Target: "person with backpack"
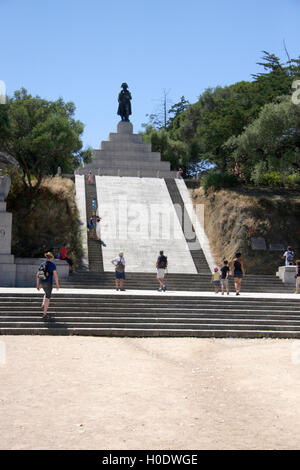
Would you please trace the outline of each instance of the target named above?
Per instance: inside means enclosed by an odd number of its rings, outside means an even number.
[[[125,264],[124,253],[120,251],[119,256],[118,256],[111,261],[113,265],[114,263],[115,269],[115,280],[116,290],[125,291],[123,285],[125,278]]]
[[[294,263],[294,253],[291,246],[288,246],[286,251],[283,256],[285,259],[286,260],[285,265],[288,266],[293,265]]]
[[[89,233],[89,237],[92,239],[96,239],[96,224],[95,217],[96,216],[92,215],[89,220],[88,227]]]
[[[164,254],[163,251],[160,251],[160,254],[156,262],[157,275],[157,279],[160,285],[160,286],[157,291],[163,292],[162,291],[166,292],[166,287],[164,279],[165,275],[165,270],[167,269],[168,263],[167,258]]]
[[[41,286],[45,293],[42,304],[43,312],[43,318],[47,320],[48,316],[47,311],[49,306],[53,285],[53,277],[56,284],[56,289],[59,290],[59,281],[56,269],[56,265],[53,263],[54,257],[51,252],[47,252],[44,256],[45,256],[46,260],[42,262],[37,273],[36,280],[36,285],[38,292]]]

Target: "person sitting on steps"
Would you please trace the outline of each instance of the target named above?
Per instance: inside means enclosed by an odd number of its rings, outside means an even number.
[[[64,243],[63,247],[60,251],[60,259],[64,260],[65,261],[69,264],[69,272],[70,274],[74,272],[74,267],[72,258],[70,258],[69,253],[69,244],[65,243]]]

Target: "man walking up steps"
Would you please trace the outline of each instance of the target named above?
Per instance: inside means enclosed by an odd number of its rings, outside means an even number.
[[[168,263],[167,258],[164,254],[163,251],[160,251],[160,254],[158,258],[156,263],[157,273],[157,279],[160,285],[158,291],[163,292],[161,291],[166,291],[166,287],[164,279],[165,275],[165,270],[167,269]]]

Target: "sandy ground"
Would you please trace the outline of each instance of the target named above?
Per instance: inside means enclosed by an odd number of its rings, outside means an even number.
[[[174,338],[137,339],[127,338],[25,336],[0,336],[0,445],[1,449],[181,449],[300,449],[300,340],[265,340]]]

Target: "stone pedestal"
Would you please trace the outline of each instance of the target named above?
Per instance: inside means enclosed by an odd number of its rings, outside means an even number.
[[[0,203],[0,286],[5,287],[15,287],[16,271],[16,266],[14,263],[14,257],[11,253],[11,241],[12,219],[12,214],[7,212],[6,211],[6,203],[2,201]]]
[[[94,175],[143,177],[176,178],[176,172],[170,170],[170,162],[166,161],[161,161],[161,156],[159,152],[152,152],[151,143],[144,143],[142,135],[133,133],[133,126],[131,122],[127,121],[120,121],[117,126],[117,133],[110,133],[107,141],[102,141],[99,150],[93,150],[93,158],[92,162],[76,170],[76,174],[87,174],[90,170]]]
[[[117,133],[120,134],[133,134],[133,126],[131,122],[127,121],[120,121],[117,126]]]
[[[295,285],[296,281],[295,279],[296,271],[296,266],[282,266],[278,268],[278,272],[276,274],[284,283],[292,285]]]

